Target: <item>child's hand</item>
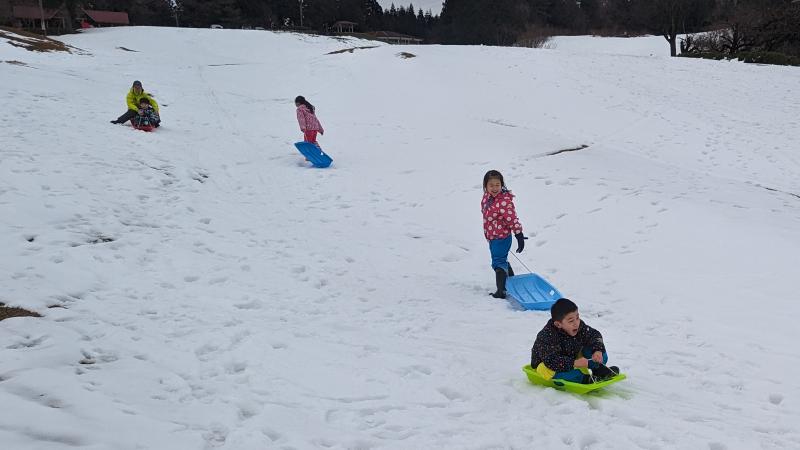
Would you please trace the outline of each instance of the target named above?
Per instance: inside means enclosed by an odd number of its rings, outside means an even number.
[[[592,360],[597,363],[602,364],[603,364],[603,356],[602,352],[598,351],[595,351],[592,355]]]
[[[523,235],[524,234],[520,232],[515,235],[518,245],[516,252],[520,254],[523,250],[525,245],[524,240],[529,239]]]
[[[588,368],[588,360],[582,357],[575,360],[574,365],[575,368]]]

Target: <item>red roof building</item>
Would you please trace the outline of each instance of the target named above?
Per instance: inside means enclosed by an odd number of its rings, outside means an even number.
[[[36,6],[13,6],[12,15],[13,25],[19,28],[23,28],[37,30],[41,28],[42,21],[43,17],[47,30],[55,30],[62,31],[67,29],[67,16],[63,8],[53,9],[41,9]]]
[[[49,20],[59,13],[61,9],[48,9],[46,8],[41,11],[39,7],[31,6],[13,6],[13,16],[18,19],[29,19],[42,20],[42,11],[45,20]]]
[[[97,10],[89,10],[83,9],[86,19],[95,26],[117,26],[128,25],[130,24],[128,14],[125,12],[103,11]]]

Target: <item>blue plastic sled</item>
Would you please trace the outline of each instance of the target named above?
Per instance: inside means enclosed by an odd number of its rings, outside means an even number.
[[[526,310],[549,310],[553,303],[563,296],[558,290],[542,277],[534,273],[518,275],[507,278],[506,285],[507,294],[522,306]]]
[[[324,152],[317,145],[307,142],[296,142],[294,145],[315,167],[321,168],[325,168],[330,166],[332,162],[332,158]]]

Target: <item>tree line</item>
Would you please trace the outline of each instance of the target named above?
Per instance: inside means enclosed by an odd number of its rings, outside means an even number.
[[[685,51],[718,51],[767,50],[800,56],[800,1],[794,0],[444,0],[441,15],[416,9],[413,4],[384,8],[375,0],[96,0],[82,3],[88,8],[127,11],[133,24],[144,25],[203,27],[219,24],[227,28],[257,27],[331,32],[336,21],[355,22],[357,32],[392,31],[424,38],[428,43],[502,45],[539,45],[544,37],[559,34],[596,34],[614,36],[652,34],[664,36],[674,56],[681,45]],[[680,43],[679,35],[714,29],[729,30],[713,38]],[[66,5],[76,5],[80,0],[68,0]],[[57,0],[45,0],[45,3],[63,3]]]
[[[677,52],[679,35],[715,29],[733,29],[734,36],[724,37],[754,49],[779,49],[791,53],[800,51],[800,2],[796,0],[445,0],[440,20],[441,24],[436,33],[441,42],[496,45],[523,45],[527,42],[542,42],[535,37],[558,34],[594,34],[617,36],[652,34],[664,36],[674,57]]]
[[[413,8],[413,3],[384,10],[376,0],[95,0],[83,3],[86,8],[127,12],[133,25],[199,27],[206,28],[213,24],[219,24],[226,28],[253,28],[305,30],[317,32],[330,32],[337,21],[347,21],[357,23],[356,32],[391,31],[427,38],[436,25],[439,17],[431,12]],[[66,3],[69,10],[71,4],[77,4],[79,0],[44,0],[55,5]]]

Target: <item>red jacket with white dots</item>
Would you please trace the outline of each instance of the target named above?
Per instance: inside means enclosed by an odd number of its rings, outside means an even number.
[[[487,240],[503,239],[512,234],[522,233],[522,226],[517,217],[513,200],[513,194],[509,191],[504,189],[493,198],[487,191],[484,195],[481,202],[481,207],[483,214],[483,221],[484,233]]]
[[[308,131],[317,131],[321,134],[324,134],[324,130],[318,119],[315,114],[308,109],[305,105],[301,105],[297,107],[297,118],[301,131],[305,132]]]

